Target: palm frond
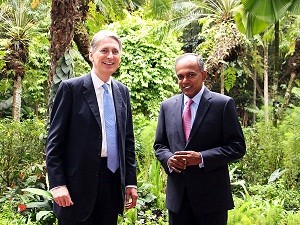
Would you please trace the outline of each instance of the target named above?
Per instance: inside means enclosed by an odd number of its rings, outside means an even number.
[[[125,17],[125,13],[124,10],[129,10],[129,11],[135,8],[135,3],[131,1],[127,0],[126,1],[120,0],[95,0],[94,2],[97,7],[99,13],[103,14],[104,18],[105,18],[109,21],[114,21],[122,19]]]
[[[0,30],[1,36],[8,38],[17,40],[27,38],[27,37],[34,26],[37,19],[32,12],[31,6],[29,0],[9,0],[1,5],[0,20]]]

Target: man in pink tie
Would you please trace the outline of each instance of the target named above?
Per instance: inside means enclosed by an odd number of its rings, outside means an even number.
[[[166,202],[169,213],[169,225],[223,225],[227,224],[228,211],[234,207],[229,178],[228,164],[244,156],[246,150],[245,141],[237,115],[234,100],[227,96],[210,91],[203,85],[207,75],[202,59],[194,53],[186,53],[176,59],[175,64],[175,70],[177,75],[178,83],[182,93],[172,97],[161,104],[154,146],[156,156],[168,175],[166,197]]]

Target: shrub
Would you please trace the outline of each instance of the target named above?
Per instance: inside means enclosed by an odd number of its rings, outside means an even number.
[[[45,177],[43,173],[43,169],[37,165],[43,164],[44,154],[44,144],[39,139],[39,135],[44,131],[44,125],[42,121],[36,120],[27,120],[20,122],[5,119],[0,121],[0,185],[1,183],[0,194],[8,187],[12,188],[16,186],[25,187],[29,184],[23,182],[29,178],[33,178],[27,182],[35,183],[38,181],[44,183]],[[34,173],[35,177],[31,177]]]
[[[268,178],[276,169],[287,170],[283,175],[283,180],[287,188],[299,188],[300,169],[300,136],[299,132],[300,128],[300,107],[294,107],[296,108],[289,109],[288,116],[282,119],[279,125],[275,127],[270,124],[266,124],[265,122],[260,122],[253,128],[245,128],[244,130],[247,146],[247,152],[244,158],[239,163],[240,167],[239,167],[242,172],[242,178],[251,184],[265,184],[268,182]]]

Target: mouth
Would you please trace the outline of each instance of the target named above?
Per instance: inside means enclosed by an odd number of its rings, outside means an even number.
[[[182,88],[183,90],[187,90],[191,88],[193,86],[183,86]]]
[[[102,62],[106,65],[113,65],[115,63],[113,62]]]

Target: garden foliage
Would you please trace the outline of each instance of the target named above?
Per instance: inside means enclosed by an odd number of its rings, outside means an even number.
[[[132,16],[128,15],[127,19],[113,23],[106,27],[108,29],[115,30],[121,37],[123,44],[123,50],[120,68],[115,76],[115,78],[127,85],[130,90],[133,110],[135,114],[142,113],[147,116],[156,115],[159,107],[159,103],[174,94],[179,92],[174,69],[175,58],[181,54],[181,49],[182,45],[177,39],[177,34],[170,34],[160,43],[156,40],[154,36],[151,36],[151,32],[157,28],[163,21],[148,20],[144,20],[137,16]]]

